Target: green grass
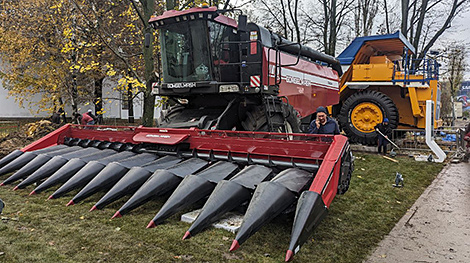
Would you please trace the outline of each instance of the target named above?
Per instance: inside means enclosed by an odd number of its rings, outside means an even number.
[[[284,260],[286,250],[289,244],[293,214],[282,215],[272,221],[244,243],[239,250],[230,254],[228,250],[235,235],[229,232],[211,228],[186,241],[180,240],[190,225],[178,220],[181,213],[170,218],[167,223],[152,229],[144,228],[164,202],[164,199],[148,203],[121,218],[110,220],[110,218],[125,200],[114,203],[103,210],[87,212],[102,195],[95,195],[72,207],[64,206],[73,195],[55,200],[45,200],[51,191],[34,196],[27,196],[32,187],[26,190],[11,191],[11,187],[0,187],[0,196],[6,204],[0,224],[0,262],[199,262],[280,262]],[[416,162],[405,157],[399,159],[398,165],[377,155],[358,155],[350,189],[345,195],[337,196],[331,205],[328,215],[315,232],[311,240],[304,245],[294,259],[295,262],[361,262],[405,213],[443,167],[439,164]],[[405,188],[392,188],[396,170],[403,174],[405,181]],[[0,177],[5,179],[8,175]]]

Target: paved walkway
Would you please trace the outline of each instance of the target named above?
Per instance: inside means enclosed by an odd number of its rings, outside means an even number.
[[[455,262],[470,263],[470,164],[465,163],[448,164],[433,182],[418,199],[412,207],[385,238],[380,243],[377,249],[364,262],[368,263],[399,262],[439,263],[444,262]]]

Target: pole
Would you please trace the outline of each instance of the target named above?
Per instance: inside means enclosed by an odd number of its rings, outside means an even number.
[[[389,142],[395,147],[398,149],[400,149],[398,146],[387,137],[377,129],[376,128],[376,132],[377,132],[381,135]]]

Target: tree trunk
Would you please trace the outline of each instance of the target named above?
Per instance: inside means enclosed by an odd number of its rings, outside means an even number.
[[[385,19],[387,34],[388,34],[392,33],[390,32],[389,17],[387,2],[387,0],[384,0],[384,5]]]
[[[128,122],[130,123],[134,123],[134,112],[133,97],[132,88],[132,84],[129,84],[129,87],[127,91],[127,101],[124,103],[127,103],[128,109]]]
[[[155,96],[151,94],[152,88],[152,84],[156,81],[155,76],[154,70],[153,47],[153,41],[151,41],[149,46],[145,48],[145,43],[143,46],[143,53],[145,69],[145,75],[146,87],[144,91],[144,105],[142,121],[142,125],[148,127],[154,126],[154,116],[155,100]],[[153,0],[146,0],[141,2],[143,7],[144,25],[145,27],[144,34],[151,34],[153,39],[153,30],[148,23],[148,21],[153,13],[155,9],[155,4]],[[167,7],[170,2],[175,3],[171,1],[167,1]]]
[[[419,46],[420,39],[424,22],[424,20],[427,10],[428,0],[422,0],[422,2],[420,10],[418,23],[416,29],[414,38],[413,43],[412,43],[416,50],[418,50]],[[415,54],[414,53],[413,58],[416,58],[417,54]]]
[[[330,13],[330,30],[329,45],[329,49],[327,53],[328,55],[335,56],[336,40],[336,0],[331,0]]]
[[[324,52],[328,54],[329,47],[328,36],[328,27],[330,18],[329,18],[331,14],[328,10],[329,10],[328,6],[328,2],[327,0],[323,0],[322,2],[323,6],[323,11],[325,16],[323,26],[323,40]]]
[[[175,8],[177,5],[177,1],[175,0],[167,0],[166,3],[166,8],[167,10],[171,10],[175,9]],[[144,4],[144,3],[148,1],[148,0],[147,1],[143,1],[143,6]],[[145,7],[144,8],[145,10]]]
[[[409,0],[401,0],[402,17],[401,30],[402,34],[406,37],[407,36],[408,24],[407,25],[408,19],[408,13],[409,9],[408,8],[409,4]]]
[[[97,124],[100,125],[103,123],[103,110],[102,93],[102,89],[104,77],[103,77],[96,80],[95,81],[95,88],[94,93],[95,99],[94,99],[96,118],[97,116]]]
[[[77,104],[78,99],[78,95],[77,78],[75,74],[73,74],[72,79],[71,97],[72,108],[73,112],[79,113],[78,112],[78,102]]]

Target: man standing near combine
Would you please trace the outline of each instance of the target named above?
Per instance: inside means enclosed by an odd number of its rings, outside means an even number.
[[[388,118],[384,118],[382,123],[380,123],[375,126],[375,130],[380,132],[377,132],[378,136],[378,153],[381,153],[381,148],[383,148],[383,155],[387,155],[387,148],[388,140],[387,140],[391,135],[392,130],[389,124],[389,120]]]
[[[309,133],[312,134],[330,134],[335,135],[340,134],[339,127],[336,121],[333,119],[327,116],[327,108],[321,106],[317,108],[316,113],[316,120],[312,121],[310,124],[309,129]]]

